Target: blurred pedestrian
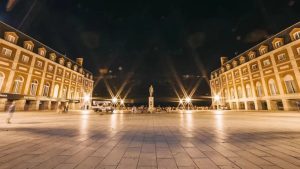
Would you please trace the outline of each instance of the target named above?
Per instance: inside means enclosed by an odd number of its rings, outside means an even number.
[[[57,108],[57,112],[58,114],[62,113],[62,105],[63,104],[59,103]]]
[[[15,102],[14,100],[8,108],[7,112],[8,116],[7,119],[7,123],[10,124],[11,122],[12,116],[13,118],[13,114],[15,111]]]

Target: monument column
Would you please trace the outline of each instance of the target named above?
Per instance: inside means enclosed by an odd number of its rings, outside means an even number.
[[[151,113],[153,113],[154,109],[154,99],[153,94],[154,90],[152,84],[149,88],[149,93],[150,95],[148,99],[148,111]]]

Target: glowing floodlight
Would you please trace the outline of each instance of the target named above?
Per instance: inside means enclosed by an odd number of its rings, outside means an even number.
[[[181,98],[179,101],[180,104],[183,104],[183,100]]]
[[[86,94],[86,96],[85,94],[83,100],[84,98],[84,102],[89,102],[90,100],[90,96]]]
[[[114,103],[114,104],[118,102],[116,101],[118,101],[116,97],[115,97],[113,98],[112,99],[112,103]]]
[[[185,101],[187,102],[185,103],[191,103],[191,98],[190,97],[186,97]]]
[[[215,95],[214,98],[214,100],[218,102],[219,100],[220,102],[220,96],[219,95]]]

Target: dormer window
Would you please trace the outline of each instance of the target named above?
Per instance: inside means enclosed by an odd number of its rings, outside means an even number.
[[[76,71],[77,71],[78,67],[77,65],[74,65],[73,70]]]
[[[12,35],[8,35],[7,40],[10,42],[15,43],[15,39],[17,39]]]
[[[71,62],[67,62],[67,67],[70,68],[71,68],[72,64],[71,66]]]
[[[294,39],[296,40],[300,39],[300,31],[296,32],[293,34]]]
[[[33,47],[34,45],[32,41],[24,41],[24,48],[31,51],[33,50]]]
[[[41,56],[45,56],[46,55],[46,51],[45,48],[39,48],[38,50],[38,54]]]
[[[250,60],[254,59],[255,57],[255,53],[252,51],[251,53],[250,51],[248,55]]]
[[[230,70],[231,69],[231,65],[229,64],[227,64],[226,67],[227,70]]]
[[[50,59],[51,61],[55,61],[56,59],[56,54],[55,53],[51,53],[50,55]]]
[[[245,57],[243,56],[242,55],[239,59],[241,64],[245,63]]]
[[[225,72],[225,68],[223,66],[221,69],[222,74],[223,73]]]
[[[83,71],[83,69],[81,68],[79,68],[79,73],[82,73]]]
[[[233,63],[233,67],[234,67],[238,66],[238,62],[237,61],[233,61],[232,65]]]
[[[260,54],[262,55],[266,53],[267,53],[267,51],[266,47],[260,49]]]
[[[274,45],[276,49],[282,46],[284,44],[280,41],[278,41],[274,43]]]
[[[92,80],[93,79],[93,75],[90,75],[90,79]]]
[[[64,59],[62,58],[59,59],[59,64],[64,65]]]

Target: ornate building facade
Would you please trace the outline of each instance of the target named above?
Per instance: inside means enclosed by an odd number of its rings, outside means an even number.
[[[77,58],[75,62],[58,52],[17,30],[9,26],[4,23],[0,22],[0,111],[3,111],[12,101],[16,101],[16,110],[45,110],[56,109],[59,104],[64,104],[68,103],[70,108],[79,108],[90,103],[85,98],[92,96],[93,88],[93,75],[82,67],[83,62],[83,58]]]
[[[226,57],[221,57],[221,67],[211,73],[211,78],[210,83],[212,98],[212,105],[214,108],[221,107],[229,107],[232,109],[259,110],[299,110],[300,98],[300,22],[299,22],[262,42],[230,60]]]

